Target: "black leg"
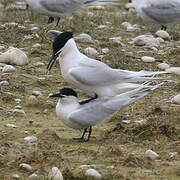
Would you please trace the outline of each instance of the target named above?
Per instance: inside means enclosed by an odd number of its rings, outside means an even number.
[[[58,26],[60,20],[60,16],[59,18],[58,16],[56,26]]]
[[[91,127],[90,125],[89,129],[88,133],[89,132],[87,141],[89,141],[92,131],[92,125]]]
[[[30,9],[29,8],[29,5],[27,3],[26,5],[26,10]]]
[[[161,26],[161,30],[166,30],[167,28],[167,26],[163,25]]]
[[[53,17],[49,17],[48,22],[48,24],[52,23],[54,20],[54,18]]]

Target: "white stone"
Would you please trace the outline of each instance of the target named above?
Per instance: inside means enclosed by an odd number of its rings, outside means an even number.
[[[41,62],[37,62],[33,64],[35,65],[33,66],[40,67],[45,66],[45,64]]]
[[[12,73],[16,72],[16,68],[14,66],[10,65],[5,65],[2,70],[3,73]]]
[[[127,31],[132,32],[130,31],[134,31],[138,29],[140,29],[132,26],[128,26],[130,27],[127,27]]]
[[[17,174],[11,174],[11,177],[15,179],[20,179],[20,176]]]
[[[97,50],[96,49],[91,47],[88,47],[83,51],[87,54],[93,56],[97,56],[99,54]]]
[[[41,44],[37,43],[33,45],[32,48],[40,48],[41,46]]]
[[[41,29],[38,27],[33,27],[29,30],[34,31],[39,31]]]
[[[133,39],[133,43],[136,45],[141,46],[146,46],[144,45],[154,47],[158,47],[160,44],[159,40],[158,40],[151,35],[141,35]]]
[[[34,180],[39,179],[39,176],[36,174],[35,173],[31,174],[28,178]]]
[[[24,138],[24,140],[30,143],[35,142],[39,139],[35,136],[28,136]]]
[[[35,105],[39,103],[39,102],[35,95],[32,95],[28,97],[27,102],[28,105]]]
[[[53,167],[49,173],[48,175],[48,179],[51,180],[63,180],[63,177],[61,172],[57,167]]]
[[[0,83],[0,87],[5,86],[9,86],[9,82],[7,81],[1,81]]]
[[[28,164],[24,163],[22,163],[19,165],[20,167],[21,168],[28,171],[32,171],[32,166]]]
[[[160,37],[155,38],[161,43],[165,42],[164,41],[164,39]]]
[[[135,7],[134,6],[133,3],[126,3],[125,6],[126,9],[130,9]]]
[[[22,109],[22,106],[18,105],[14,107],[16,108],[14,109]]]
[[[86,169],[85,175],[88,177],[92,177],[96,179],[101,179],[102,177],[102,176],[97,170],[93,169],[88,169],[87,171]]]
[[[7,51],[1,54],[0,57],[0,62],[10,64],[21,65],[19,66],[27,65],[29,62],[29,60],[26,54],[21,50],[17,48],[13,48],[13,47],[11,48]]]
[[[21,103],[22,100],[17,98],[18,99],[14,99],[14,100],[17,104]]]
[[[148,56],[144,56],[140,58],[142,59],[141,60],[144,62],[149,62],[150,63],[151,62],[155,62],[155,58],[153,57]]]
[[[109,48],[103,48],[102,51],[105,55],[106,54],[110,51]]]
[[[171,38],[169,34],[167,34],[169,33],[163,30],[158,30],[156,33],[157,36],[162,38],[166,40],[169,40]]]
[[[166,72],[175,74],[180,75],[180,67],[171,67],[167,69],[166,68]]]
[[[122,120],[122,122],[126,124],[130,124],[131,122],[131,120]]]
[[[145,153],[146,157],[148,157],[152,160],[157,160],[155,159],[159,158],[159,155],[155,152],[151,150],[147,150]]]
[[[170,152],[168,153],[171,158],[173,158],[179,153],[177,152]]]
[[[37,96],[42,96],[42,93],[39,91],[34,91],[33,90],[32,95]]]
[[[109,27],[106,25],[100,25],[96,28],[99,29],[107,29]]]
[[[79,35],[75,37],[74,36],[75,41],[80,42],[84,42],[89,43],[87,42],[92,43],[93,42],[92,37],[89,35],[85,33],[83,33]]]
[[[4,126],[11,128],[16,128],[17,126],[13,124],[7,124]]]
[[[14,109],[13,112],[13,114],[19,115],[23,115],[23,116],[27,114],[23,111],[25,110],[18,109]]]
[[[177,95],[173,97],[173,102],[177,104],[180,104],[180,94]]]
[[[160,69],[165,70],[169,68],[171,66],[169,64],[165,63],[160,63],[156,66]]]
[[[119,44],[123,46],[125,45],[121,42],[122,38],[120,37],[111,37],[113,38],[109,38],[109,41],[116,44]]]
[[[126,28],[131,27],[133,26],[128,22],[124,22],[120,24],[122,25],[122,26]]]

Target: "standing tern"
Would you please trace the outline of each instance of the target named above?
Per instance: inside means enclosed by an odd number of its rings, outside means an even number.
[[[147,95],[157,88],[164,83],[155,86],[147,86],[145,89],[144,86],[143,86],[119,95],[117,95],[113,97],[104,97],[98,98],[94,100],[88,101],[90,100],[84,100],[80,101],[78,100],[77,95],[75,91],[69,88],[65,88],[61,89],[58,93],[51,94],[50,97],[59,97],[60,99],[57,104],[56,107],[56,113],[59,119],[66,125],[74,129],[80,129],[78,130],[84,129],[84,131],[81,138],[73,138],[80,141],[89,141],[92,130],[92,126],[94,126],[106,120],[111,117],[114,113],[126,107]],[[88,132],[87,140],[85,137],[86,132],[87,134]]]
[[[79,51],[73,38],[73,33],[71,32],[58,33],[57,31],[54,31],[54,34],[51,31],[51,35],[57,34],[54,40],[53,45],[53,54],[51,59],[47,67],[48,71],[50,71],[57,58],[59,59],[60,67],[62,75],[67,82],[71,84],[77,88],[82,90],[88,95],[92,97],[113,96],[128,91],[128,90],[136,88],[141,85],[133,83],[131,82],[140,82],[144,81],[160,79],[160,78],[152,77],[157,74],[167,73],[165,72],[154,72],[142,71],[138,72],[118,69],[113,69],[104,63],[94,59],[92,59],[83,54]]]
[[[166,30],[166,25],[180,20],[180,0],[132,0],[132,2],[136,10],[143,19],[146,20],[158,23],[162,25],[162,30]]]
[[[41,14],[48,15],[49,17],[48,23],[50,23],[53,21],[55,16],[57,18],[57,22],[56,26],[58,25],[60,18],[71,14],[73,12],[81,8],[87,7],[89,6],[102,5],[117,4],[118,2],[118,0],[25,0],[27,4],[28,7],[34,11]]]

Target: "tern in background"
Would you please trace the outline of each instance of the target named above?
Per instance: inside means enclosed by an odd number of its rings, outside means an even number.
[[[54,38],[53,47],[53,54],[51,59],[47,67],[49,72],[57,58],[59,59],[60,67],[62,75],[66,81],[84,92],[91,97],[115,96],[116,95],[141,86],[141,85],[133,83],[136,82],[143,82],[151,80],[162,79],[160,78],[152,77],[157,74],[167,73],[165,72],[157,72],[139,71],[139,72],[117,69],[113,69],[104,63],[94,59],[90,58],[83,54],[79,51],[75,42],[73,38],[73,33],[71,32],[57,33],[59,32],[55,31],[50,35],[58,36]]]
[[[68,16],[69,15],[73,12],[81,8],[84,8],[90,6],[103,5],[113,5],[118,3],[118,0],[25,0],[27,4],[27,7],[38,13],[43,14],[49,16],[48,24],[49,23],[51,23],[53,21],[55,16],[57,18],[57,22],[56,26],[57,26],[60,20],[60,17]]]
[[[166,25],[180,20],[180,0],[132,0],[132,2],[136,10],[143,19],[146,20],[158,23],[162,25],[162,30],[166,30]]]
[[[92,100],[85,100],[79,101],[77,97],[77,95],[75,91],[69,88],[65,88],[61,89],[58,93],[52,94],[51,93],[50,97],[59,97],[60,99],[57,104],[56,107],[56,113],[59,119],[66,125],[74,129],[80,129],[78,130],[84,129],[84,131],[81,138],[74,138],[75,140],[84,141],[89,141],[92,130],[92,126],[94,126],[106,120],[111,117],[114,113],[126,107],[147,95],[157,88],[163,83],[160,84],[155,86],[148,86],[148,84],[146,88],[143,86],[119,95],[117,95],[113,97],[103,97]],[[88,134],[87,138],[84,137],[87,132]]]

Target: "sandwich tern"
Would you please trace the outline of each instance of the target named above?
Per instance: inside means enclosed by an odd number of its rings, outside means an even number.
[[[166,30],[166,25],[180,20],[180,0],[132,0],[132,2],[136,10],[143,19],[146,20],[158,23],[162,25],[162,30]]]
[[[71,32],[58,33],[57,31],[54,31],[54,34],[51,31],[51,35],[57,34],[54,40],[53,45],[53,54],[51,59],[47,67],[49,72],[57,58],[59,59],[60,67],[62,75],[67,82],[71,84],[77,88],[82,90],[88,95],[92,97],[113,96],[128,91],[128,90],[136,88],[141,85],[133,83],[131,82],[144,82],[150,80],[155,80],[160,78],[152,77],[157,74],[167,73],[165,72],[157,72],[139,71],[139,72],[117,69],[113,69],[104,63],[94,59],[92,59],[83,54],[79,51],[73,38],[73,33]]]
[[[60,98],[56,106],[56,114],[61,121],[66,125],[71,128],[80,130],[83,129],[84,131],[81,137],[82,138],[74,138],[75,140],[84,141],[88,141],[90,138],[92,130],[92,126],[94,126],[106,120],[111,117],[114,113],[126,107],[147,95],[157,88],[163,84],[164,83],[162,83],[155,86],[147,86],[145,89],[144,86],[143,86],[119,95],[117,95],[113,97],[103,97],[92,100],[85,100],[79,101],[77,97],[77,95],[75,91],[69,88],[65,88],[61,89],[58,93],[55,93],[48,96],[51,97],[58,97]],[[87,138],[85,138],[85,133],[88,133]]]
[[[89,6],[102,5],[109,5],[113,4],[113,5],[118,3],[118,0],[25,0],[27,4],[27,8],[28,7],[34,11],[41,14],[48,15],[49,17],[48,23],[50,23],[53,21],[55,16],[57,19],[57,21],[56,26],[57,26],[60,20],[60,17],[68,16],[69,15],[73,12],[81,8],[84,8]]]

